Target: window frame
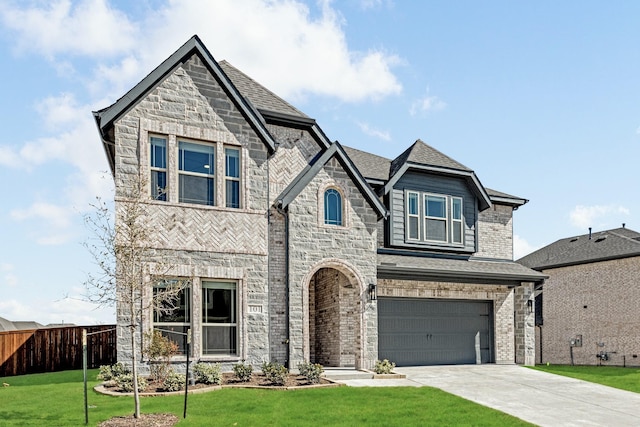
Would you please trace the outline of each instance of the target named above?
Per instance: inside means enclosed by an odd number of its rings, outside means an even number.
[[[342,193],[339,189],[334,186],[330,186],[325,188],[323,192],[323,224],[327,226],[344,227],[344,197]],[[331,213],[330,208],[328,201],[328,196],[335,195],[339,205],[335,208],[337,216],[335,220],[329,218],[329,214]]]
[[[406,236],[407,240],[416,241],[421,241],[421,234],[420,219],[421,215],[420,202],[421,197],[419,192],[410,190],[405,193],[407,194],[406,201],[406,205],[405,207],[407,215],[406,228]],[[411,229],[410,227],[411,223],[410,218],[415,218],[417,230],[416,231],[417,237],[415,238],[411,237]],[[414,194],[416,198],[416,213],[414,214],[410,213],[410,199]]]
[[[404,216],[405,242],[417,244],[428,244],[441,246],[445,245],[449,246],[462,247],[465,243],[464,214],[464,197],[416,190],[404,189]],[[443,221],[445,228],[445,240],[439,240],[431,238],[427,233],[427,225],[428,221]],[[428,215],[427,201],[429,197],[440,198],[444,200],[444,217],[432,215]],[[417,226],[417,239],[411,237],[410,218],[418,217]],[[410,213],[410,198],[416,196],[418,199],[417,214]],[[459,201],[459,208],[460,218],[454,218],[454,204]],[[455,241],[455,229],[457,226],[460,231],[460,241]]]
[[[178,203],[208,206],[217,206],[216,200],[217,194],[216,188],[217,178],[216,174],[218,170],[216,163],[218,157],[216,147],[217,143],[207,142],[195,141],[184,138],[177,138],[177,147],[178,159],[177,163],[178,183]],[[181,144],[187,144],[206,147],[211,150],[210,154],[209,164],[204,166],[209,166],[210,173],[206,173],[184,170],[184,151]],[[207,179],[207,189],[212,188],[212,193],[209,201],[209,194],[207,194],[206,203],[199,203],[191,199],[186,200],[182,197],[184,193],[182,177],[188,176]]]
[[[224,199],[225,207],[229,208],[240,209],[242,208],[242,183],[241,179],[242,175],[242,151],[240,147],[225,145],[223,148],[225,161],[224,170]],[[229,156],[227,154],[228,151],[234,151],[238,153],[237,157],[238,161],[237,168],[237,176],[233,176],[229,175],[229,164],[228,160]],[[237,182],[238,187],[237,196],[237,206],[230,206],[229,200],[228,183]]]
[[[154,304],[152,304],[152,313],[151,324],[152,330],[160,330],[163,336],[167,337],[178,345],[179,351],[178,356],[186,356],[186,350],[187,336],[165,332],[165,330],[170,330],[173,328],[183,328],[182,333],[187,333],[192,327],[193,318],[192,295],[191,285],[189,284],[180,290],[186,295],[179,297],[181,303],[184,297],[185,307],[183,317],[186,321],[180,322],[162,321],[160,316],[168,316],[157,312]],[[170,281],[176,283],[178,279],[165,279],[158,283],[153,285],[152,290],[152,298],[155,299],[156,289],[166,288]],[[173,310],[175,311],[179,310],[180,306]],[[180,336],[180,340],[175,338]]]
[[[167,201],[168,189],[168,153],[169,137],[155,134],[148,134],[149,150],[149,178],[150,196],[153,200],[162,201]],[[164,160],[164,167],[154,165],[156,158],[153,141],[155,139],[164,141],[164,154],[163,152]],[[161,191],[159,186],[154,193],[153,183],[159,181],[153,179],[154,172],[156,174],[164,173],[164,186]]]
[[[239,357],[240,353],[240,327],[239,316],[240,312],[239,307],[240,298],[239,293],[240,291],[238,281],[222,280],[202,279],[200,284],[201,294],[200,316],[201,334],[200,352],[202,357]],[[205,311],[205,304],[207,304],[207,289],[228,289],[233,291],[233,301],[230,308],[231,313],[230,318],[231,322],[208,322],[204,320],[207,318]],[[228,352],[209,352],[205,343],[207,335],[205,329],[210,327],[231,328],[236,328],[233,335],[234,349],[230,348]]]

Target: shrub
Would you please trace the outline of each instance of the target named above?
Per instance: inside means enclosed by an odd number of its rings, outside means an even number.
[[[172,372],[170,362],[172,357],[178,353],[178,348],[177,344],[166,337],[159,331],[155,330],[148,334],[145,335],[147,344],[144,349],[144,355],[150,360],[150,369],[151,377],[155,382],[163,383],[168,375]]]
[[[317,363],[313,364],[309,362],[305,362],[298,365],[299,372],[300,370],[300,375],[304,376],[310,383],[315,384],[320,382],[321,375],[323,371],[323,366]]]
[[[387,359],[382,360],[384,361],[376,360],[374,368],[374,372],[377,374],[390,374],[395,367],[395,363],[391,362]]]
[[[289,373],[288,369],[283,365],[279,363],[275,362],[264,362],[262,365],[262,371],[268,381],[272,384],[282,386],[285,384]]]
[[[118,376],[114,378],[117,386],[124,392],[133,392],[133,373],[126,373]],[[143,392],[147,387],[147,382],[145,378],[139,376],[137,377],[138,389],[139,392]]]
[[[220,365],[218,364],[200,363],[196,363],[193,368],[193,372],[197,382],[207,384],[221,384],[222,381]]]
[[[251,364],[238,363],[238,364],[233,365],[233,371],[235,376],[238,380],[242,382],[246,382],[250,380],[252,376],[253,368]]]
[[[165,391],[177,391],[182,390],[186,383],[186,375],[177,373],[172,370],[166,375],[161,387]]]
[[[99,371],[97,378],[98,380],[109,381],[113,381],[117,377],[124,374],[130,373],[129,369],[122,363],[119,362],[113,365],[104,365],[100,366]]]

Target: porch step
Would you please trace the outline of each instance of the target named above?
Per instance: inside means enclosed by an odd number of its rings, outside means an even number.
[[[324,370],[324,376],[329,379],[335,381],[351,380],[362,379],[371,379],[374,377],[372,372],[356,370],[357,369],[341,369],[329,368]]]

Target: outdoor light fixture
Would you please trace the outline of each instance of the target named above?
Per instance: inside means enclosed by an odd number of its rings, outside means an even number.
[[[528,312],[530,315],[533,311],[533,300],[529,299],[528,301],[527,299],[527,304]]]
[[[368,291],[369,295],[369,299],[370,301],[374,301],[377,300],[376,285],[374,284],[369,284]]]

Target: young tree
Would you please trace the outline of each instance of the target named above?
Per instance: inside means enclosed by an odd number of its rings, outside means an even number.
[[[137,350],[139,346],[138,337],[142,338],[144,318],[152,311],[161,314],[165,314],[175,310],[179,295],[187,283],[182,280],[163,280],[170,269],[157,256],[152,257],[157,250],[153,244],[156,231],[152,228],[148,210],[147,195],[143,181],[140,179],[129,188],[119,191],[120,195],[115,197],[114,209],[99,197],[93,207],[93,212],[85,216],[85,223],[94,235],[85,244],[99,268],[99,274],[90,274],[85,284],[86,292],[86,299],[101,306],[116,306],[120,320],[125,319],[130,334],[131,356],[135,413],[135,418],[140,418],[140,402],[138,388],[138,361]],[[153,293],[153,285],[163,281],[163,286]]]

